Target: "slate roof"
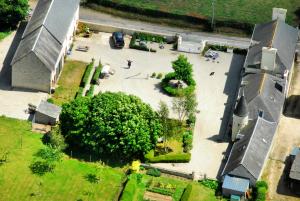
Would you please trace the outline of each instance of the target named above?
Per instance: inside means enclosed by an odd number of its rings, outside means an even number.
[[[76,10],[79,5],[79,0],[39,0],[39,1],[30,20],[27,25],[18,48],[11,64],[12,65],[21,59],[28,54],[32,52],[43,62],[48,69],[54,69],[56,63],[59,57],[59,53],[61,52],[63,42],[66,36],[70,26]]]
[[[247,179],[240,178],[236,177],[232,177],[228,175],[226,175],[224,181],[222,185],[222,188],[230,189],[234,191],[246,193],[245,192],[248,190],[249,186],[249,180]]]
[[[264,73],[259,74],[249,74],[244,76],[242,80],[242,85],[239,93],[244,93],[245,98],[248,106],[249,115],[249,119],[256,119],[258,116],[260,111],[263,112],[263,118],[269,121],[274,122],[278,122],[283,106],[285,99],[285,93],[286,81],[282,79],[272,75]]]
[[[293,162],[290,172],[289,177],[292,179],[299,180],[300,182],[300,154],[299,152],[296,156],[296,157]]]
[[[238,103],[234,111],[234,114],[240,117],[244,117],[248,115],[248,108],[246,100],[244,96],[245,95],[242,95],[238,102]]]
[[[45,101],[41,101],[41,102],[38,107],[37,110],[37,112],[44,114],[48,116],[56,119],[58,118],[60,114],[62,109],[61,108],[61,107],[55,105]]]
[[[222,176],[227,174],[240,177],[245,177],[241,171],[236,169],[237,167],[242,166],[248,172],[257,180],[260,175],[266,158],[268,154],[272,144],[273,138],[275,134],[277,126],[277,123],[268,121],[260,117],[250,123],[242,132],[245,136],[234,144],[232,148],[227,162],[223,171]]]
[[[251,68],[260,68],[262,53],[262,47],[271,47],[277,49],[276,66],[276,71],[282,73],[287,69],[289,70],[291,68],[293,61],[296,48],[296,45],[298,37],[298,30],[295,28],[288,25],[284,22],[280,20],[275,20],[270,22],[256,25],[252,37],[251,44],[248,51],[244,67]]]

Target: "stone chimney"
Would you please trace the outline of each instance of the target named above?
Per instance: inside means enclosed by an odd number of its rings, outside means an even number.
[[[273,8],[272,19],[273,20],[277,20],[277,19],[282,21],[285,22],[286,17],[287,9],[279,8]]]
[[[263,69],[267,71],[274,71],[275,69],[275,64],[277,52],[277,49],[275,48],[263,47],[262,50],[261,67],[261,69]]]

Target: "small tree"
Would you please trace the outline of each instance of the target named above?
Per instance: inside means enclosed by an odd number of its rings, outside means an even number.
[[[46,134],[44,135],[43,140],[44,143],[49,145],[54,148],[60,151],[64,150],[67,146],[67,143],[66,145],[65,140],[61,133],[61,132],[58,126],[53,128],[52,129],[52,130]]]
[[[160,118],[162,127],[163,127],[164,141],[164,146],[166,150],[166,143],[169,133],[169,126],[168,121],[169,115],[169,111],[168,107],[166,103],[162,101],[159,102],[159,107],[158,114]]]
[[[185,96],[179,97],[173,99],[172,108],[174,111],[174,112],[178,114],[178,118],[181,123],[182,123],[184,119],[188,116],[192,115],[196,112],[196,108],[198,104],[196,98],[195,94],[186,94]]]
[[[176,75],[176,79],[181,80],[186,82],[190,82],[189,81],[192,77],[193,70],[192,69],[192,64],[188,62],[188,58],[183,55],[180,55],[177,60],[176,60],[172,62],[172,66],[174,70]]]

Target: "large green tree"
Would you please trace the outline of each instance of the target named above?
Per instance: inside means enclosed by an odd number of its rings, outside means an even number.
[[[28,5],[28,0],[0,0],[0,29],[5,29],[15,27],[18,23],[18,22],[22,20],[26,17],[28,10],[29,6]]]
[[[157,114],[149,105],[142,102],[138,97],[131,95],[127,95],[123,93],[118,93],[106,92],[91,98],[80,98],[75,100],[70,103],[63,106],[61,117],[62,133],[66,138],[67,142],[71,142],[73,145],[77,143],[80,146],[96,153],[102,153],[120,155],[120,157],[129,157],[133,156],[138,157],[143,155],[152,149],[153,149],[161,132],[161,125]]]
[[[190,63],[189,62],[186,56],[182,55],[178,55],[180,56],[176,60],[172,62],[172,67],[174,70],[176,75],[176,79],[185,81],[187,84],[191,84],[189,83],[192,78],[193,69],[192,68],[192,64]]]

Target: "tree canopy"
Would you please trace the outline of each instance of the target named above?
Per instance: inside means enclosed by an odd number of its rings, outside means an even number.
[[[142,102],[138,97],[131,95],[127,95],[120,92],[119,93],[105,92],[92,98],[82,97],[75,100],[67,104],[63,105],[61,116],[61,125],[62,133],[65,137],[67,142],[74,146],[77,145],[97,153],[119,154],[123,154],[123,157],[127,157],[134,156],[138,157],[143,155],[152,149],[153,149],[161,132],[161,125],[157,113],[153,111],[149,105]]]
[[[23,20],[26,16],[28,11],[29,6],[28,5],[28,0],[0,0],[0,27],[3,29],[11,28],[16,26],[17,25],[19,21]]]
[[[186,82],[189,84],[191,83],[188,83],[192,77],[193,70],[192,69],[192,64],[188,62],[188,58],[183,55],[179,55],[179,56],[176,60],[172,62],[172,66],[176,75],[176,79],[185,81]]]

